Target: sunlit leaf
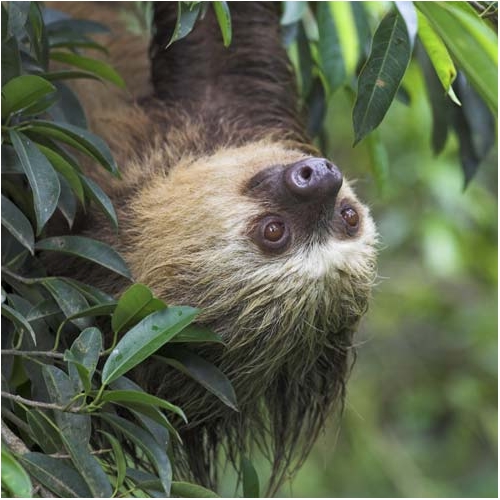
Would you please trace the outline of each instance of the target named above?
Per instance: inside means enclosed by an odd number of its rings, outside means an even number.
[[[104,385],[109,383],[128,371],[153,353],[178,333],[186,326],[193,321],[199,310],[186,306],[172,307],[154,313],[145,318],[123,336],[108,358],[102,370],[102,379]]]
[[[171,494],[173,497],[188,498],[213,498],[220,497],[216,493],[210,490],[199,485],[186,482],[173,481],[171,487]],[[286,3],[292,3],[291,1]]]
[[[287,25],[292,24],[300,20],[304,14],[307,7],[307,2],[303,1],[286,1],[282,2],[283,8],[283,13],[281,17],[280,24],[283,25]]]
[[[223,39],[224,46],[227,47],[231,44],[232,34],[232,26],[231,19],[230,10],[226,1],[213,1],[212,3],[216,16],[221,32]]]
[[[2,462],[1,475],[2,493],[7,492],[7,497],[19,497],[24,498],[32,496],[32,487],[30,478],[24,469],[2,441],[1,454],[1,464]]]

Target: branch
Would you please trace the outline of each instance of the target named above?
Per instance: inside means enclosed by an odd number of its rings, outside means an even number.
[[[51,351],[25,351],[13,349],[4,349],[0,351],[2,355],[23,356],[38,356],[54,358],[59,359],[63,359],[65,354]]]
[[[1,390],[1,396],[14,401],[20,404],[25,404],[23,405],[47,409],[51,409],[66,412],[77,413],[81,413],[82,407],[75,408],[71,408],[66,406],[62,406],[57,404],[30,400],[17,395],[12,394]]]

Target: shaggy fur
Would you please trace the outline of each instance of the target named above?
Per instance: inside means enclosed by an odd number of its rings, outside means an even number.
[[[248,188],[249,179],[271,166],[278,168],[307,157],[314,149],[308,142],[298,111],[293,76],[280,40],[278,3],[231,2],[234,38],[229,50],[223,47],[217,23],[210,10],[191,35],[164,50],[175,23],[176,2],[161,2],[155,8],[155,34],[150,46],[152,90],[145,68],[147,41],[118,31],[106,40],[112,59],[128,81],[128,94],[89,81],[79,85],[93,129],[107,139],[123,173],[121,181],[103,179],[93,165],[87,167],[113,198],[120,222],[119,234],[112,232],[97,213],[86,218],[83,230],[115,245],[125,257],[137,281],[147,284],[163,299],[172,304],[186,304],[203,308],[199,321],[212,327],[226,341],[226,347],[208,345],[200,348],[200,354],[215,363],[230,379],[236,392],[240,413],[233,411],[193,381],[150,360],[134,372],[142,387],[182,406],[190,422],[179,429],[185,444],[178,452],[179,474],[214,487],[217,479],[215,463],[221,446],[236,465],[240,454],[256,445],[268,455],[272,465],[270,494],[303,462],[333,406],[341,408],[352,349],[352,336],[361,316],[365,313],[374,279],[376,231],[367,208],[359,201],[345,179],[337,198],[337,207],[346,201],[358,211],[361,223],[358,233],[351,237],[329,228],[339,224],[339,208],[320,236],[320,225],[298,224],[303,209],[284,208],[271,194],[257,194]],[[253,222],[267,213],[284,213],[297,229],[287,250],[279,255],[265,253],[254,244],[249,235]],[[105,6],[91,7],[73,2],[64,9],[116,23],[116,15]],[[91,279],[118,294],[125,285],[117,277],[93,273]]]

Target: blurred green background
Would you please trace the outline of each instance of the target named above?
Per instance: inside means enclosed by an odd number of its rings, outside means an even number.
[[[370,162],[365,142],[352,149],[351,102],[340,90],[331,100],[326,120],[328,155],[341,167],[348,178],[357,179],[356,190],[370,205],[380,233],[379,278],[370,309],[357,336],[358,356],[348,386],[346,407],[341,423],[332,422],[320,437],[308,460],[293,482],[281,490],[281,496],[310,497],[326,496],[497,497],[497,150],[493,151],[465,191],[457,153],[458,143],[454,136],[449,137],[445,151],[436,158],[431,154],[431,112],[419,68],[415,65],[410,68],[403,84],[412,97],[409,107],[395,100],[379,131],[389,157],[390,170],[385,193],[381,193],[370,174]]]
[[[451,135],[443,152],[435,158],[430,150],[431,113],[419,67],[411,65],[403,83],[412,98],[409,106],[395,101],[378,132],[387,149],[390,166],[385,192],[381,194],[372,176],[366,140],[352,149],[351,100],[341,89],[331,98],[326,119],[327,155],[339,165],[349,179],[357,179],[356,190],[370,205],[380,233],[379,279],[369,311],[356,338],[357,358],[348,386],[346,406],[341,422],[333,419],[319,438],[309,458],[294,480],[281,489],[280,496],[291,497],[497,497],[497,148],[492,153],[464,192],[456,137]],[[234,477],[227,473],[221,494],[234,495]],[[266,470],[264,463],[256,463],[261,482],[265,482]]]

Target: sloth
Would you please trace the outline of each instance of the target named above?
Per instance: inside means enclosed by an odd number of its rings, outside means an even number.
[[[182,406],[190,422],[179,427],[183,442],[176,458],[176,474],[214,488],[217,482],[217,461],[221,449],[237,467],[239,455],[256,447],[271,460],[270,495],[302,464],[330,412],[342,409],[346,381],[353,359],[353,335],[368,305],[376,271],[376,229],[367,207],[358,198],[335,163],[322,157],[306,135],[291,67],[280,39],[278,2],[230,2],[234,36],[230,47],[224,48],[217,21],[210,8],[188,36],[166,48],[175,27],[177,2],[158,2],[154,7],[152,40],[126,33],[113,7],[75,2],[57,6],[85,18],[94,17],[112,27],[112,35],[104,37],[112,63],[127,81],[126,93],[89,80],[77,85],[91,128],[108,142],[121,170],[121,180],[105,178],[94,165],[87,165],[89,172],[112,197],[121,227],[115,233],[97,212],[88,213],[78,230],[111,244],[123,254],[137,282],[144,283],[169,304],[188,305],[202,309],[196,321],[211,328],[223,338],[225,346],[211,344],[198,348],[201,355],[218,366],[230,379],[238,400],[239,412],[232,410],[193,381],[148,359],[135,370],[134,378],[146,390]],[[115,276],[79,267],[86,278],[116,294],[129,285]]]

